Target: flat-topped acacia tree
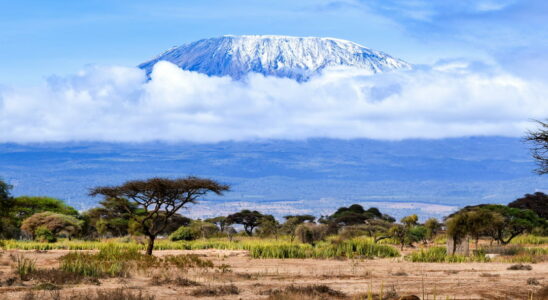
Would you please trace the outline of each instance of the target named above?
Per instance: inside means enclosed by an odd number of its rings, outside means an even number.
[[[186,205],[195,203],[200,198],[211,192],[220,195],[229,190],[229,186],[221,184],[213,180],[195,177],[187,177],[178,179],[154,178],[146,180],[137,180],[129,181],[119,186],[94,187],[90,192],[91,196],[101,195],[107,198],[127,199],[129,202],[137,205],[141,212],[137,213],[128,207],[128,212],[131,217],[140,224],[143,232],[149,239],[146,252],[148,255],[152,255],[155,239],[168,225],[170,218]]]

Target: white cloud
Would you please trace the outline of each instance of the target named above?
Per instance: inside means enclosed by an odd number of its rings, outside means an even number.
[[[154,140],[208,142],[270,138],[297,139],[313,137],[390,139],[417,138],[436,138],[481,135],[521,136],[533,118],[540,119],[548,117],[548,88],[544,83],[526,80],[495,70],[475,70],[458,61],[405,73],[390,73],[371,76],[363,74],[358,70],[331,70],[305,83],[253,74],[245,82],[234,81],[227,77],[209,77],[199,73],[184,71],[167,62],[160,62],[155,68],[149,82],[140,69],[119,67],[89,67],[74,76],[50,79],[40,87],[0,89],[0,142],[32,142],[85,140],[108,141],[149,141]]]

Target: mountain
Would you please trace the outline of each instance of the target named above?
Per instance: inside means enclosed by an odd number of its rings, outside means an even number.
[[[89,187],[118,184],[131,179],[142,179],[158,176],[176,177],[190,175],[209,177],[231,185],[231,191],[220,197],[212,196],[184,211],[185,215],[204,218],[229,213],[245,208],[256,209],[279,216],[304,213],[328,215],[341,206],[359,203],[365,206],[374,206],[398,218],[416,212],[424,221],[428,216],[442,217],[457,207],[485,203],[508,203],[527,193],[548,190],[548,177],[535,175],[532,171],[535,167],[527,147],[519,138],[478,137],[434,140],[381,141],[362,139],[347,140],[329,139],[312,139],[300,141],[271,140],[247,142],[224,142],[209,144],[177,143],[68,143],[0,144],[0,176],[14,186],[14,195],[45,195],[62,198],[78,209],[86,209],[95,206],[101,199],[88,197]]]
[[[224,37],[205,39],[169,49],[155,58],[138,66],[150,74],[154,65],[159,61],[170,61],[185,70],[195,71],[212,76],[230,76],[235,79],[239,79],[252,72],[259,73],[264,75],[290,78],[300,81],[305,81],[327,68],[334,67],[354,67],[374,73],[403,69],[410,69],[411,65],[406,62],[379,51],[373,50],[349,41],[330,38],[278,36],[222,36]]]

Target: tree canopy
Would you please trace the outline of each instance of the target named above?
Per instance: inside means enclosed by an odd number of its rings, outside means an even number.
[[[381,213],[377,208],[373,207],[366,210],[359,204],[354,204],[348,207],[340,207],[336,212],[331,215],[327,217],[326,221],[342,226],[364,224],[366,220],[375,219],[382,219],[391,222],[396,221],[391,216]]]
[[[55,198],[47,197],[23,196],[14,198],[14,204],[13,202],[12,212],[16,218],[24,219],[33,215],[37,213],[47,211],[54,212],[66,215],[78,216],[78,211],[72,207],[67,205],[61,200]]]
[[[454,241],[458,242],[462,235],[471,235],[477,239],[482,235],[489,236],[502,244],[507,244],[515,237],[523,233],[531,232],[536,227],[541,226],[545,226],[545,222],[532,211],[527,209],[522,209],[510,207],[504,205],[488,204],[473,206],[468,206],[448,216],[446,222],[449,237],[456,234]]]
[[[137,213],[128,208],[126,210],[131,217],[140,224],[142,232],[148,237],[147,254],[152,255],[155,239],[169,224],[170,218],[186,205],[196,203],[198,199],[203,197],[210,192],[220,195],[229,190],[229,186],[221,184],[211,179],[192,177],[175,179],[161,178],[154,178],[146,180],[137,180],[129,181],[119,186],[105,187],[97,187],[91,190],[90,195],[94,196],[101,195],[107,198],[126,199],[144,211],[143,213]]]
[[[21,226],[22,230],[30,234],[34,237],[36,232],[39,228],[44,228],[48,230],[56,236],[59,235],[64,235],[70,238],[75,235],[81,230],[83,221],[79,220],[73,216],[66,215],[47,211],[45,212],[37,213],[24,220]]]
[[[520,198],[508,204],[509,207],[523,209],[528,209],[534,211],[540,218],[548,219],[548,195],[541,192],[537,192],[533,194],[527,194],[521,198]]]
[[[243,225],[245,233],[250,236],[252,235],[255,228],[260,225],[261,220],[264,216],[263,214],[257,211],[246,210],[242,210],[242,211],[229,215],[226,220],[227,224],[238,224]]]

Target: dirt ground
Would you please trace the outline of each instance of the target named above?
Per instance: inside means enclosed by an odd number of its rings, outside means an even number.
[[[529,294],[548,284],[548,263],[531,264],[532,270],[511,271],[506,269],[512,264],[500,263],[410,263],[400,259],[350,260],[287,259],[253,259],[248,256],[246,251],[208,250],[199,251],[155,251],[155,255],[182,254],[195,253],[211,260],[218,266],[223,264],[227,265],[225,272],[215,271],[186,273],[176,270],[155,270],[157,275],[180,276],[196,281],[206,286],[237,285],[240,294],[211,297],[200,297],[200,299],[266,299],[269,290],[286,287],[290,285],[314,285],[323,284],[349,295],[365,294],[372,284],[372,291],[377,294],[382,287],[384,294],[394,291],[401,295],[413,294],[423,298],[423,294],[429,295],[429,299],[446,299],[446,295],[451,299],[528,299]],[[196,287],[182,287],[170,284],[164,285],[152,284],[150,278],[154,275],[141,273],[134,274],[129,278],[100,279],[100,285],[82,284],[63,286],[61,295],[97,289],[112,289],[119,288],[140,290],[159,299],[196,299],[191,294]],[[37,282],[25,281],[8,286],[4,282],[14,274],[9,255],[23,254],[27,257],[36,259],[37,268],[54,268],[58,266],[58,258],[69,251],[53,250],[45,252],[23,251],[6,251],[0,259],[0,299],[24,299],[25,295]],[[47,291],[40,291],[41,295],[40,299],[47,299]],[[538,284],[529,284],[531,278],[535,278]]]

